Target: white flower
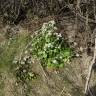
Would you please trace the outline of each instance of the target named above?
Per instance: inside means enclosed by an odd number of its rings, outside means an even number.
[[[57,36],[58,34],[59,33],[55,33],[53,34]]]
[[[26,71],[24,68],[23,72],[25,73]]]
[[[54,27],[54,30],[57,30],[57,27]]]
[[[61,33],[54,33],[54,35],[56,35],[58,37],[62,37]]]
[[[81,56],[77,53],[76,56],[77,57]]]
[[[57,64],[57,60],[53,60],[53,63],[56,64]]]
[[[50,36],[52,35],[52,32],[50,30],[47,35]]]
[[[47,49],[46,45],[45,47],[44,45],[44,51],[48,50]]]
[[[26,63],[23,61],[21,61],[22,66],[24,64]]]
[[[60,33],[56,36],[61,37],[62,37],[61,33]]]
[[[46,48],[48,44],[45,44],[44,48],[46,49]]]
[[[60,56],[60,60],[61,59],[64,57]]]
[[[26,55],[23,59],[24,59],[25,62],[27,58],[26,59]]]
[[[17,64],[18,60],[17,56],[16,58],[15,56],[13,63],[16,64]]]
[[[48,48],[52,48],[53,46],[52,42],[51,44],[50,42],[48,45]]]
[[[29,52],[26,50],[25,53],[26,54]]]
[[[60,47],[62,46],[58,46],[58,49],[62,48]]]
[[[26,55],[23,59],[25,61],[29,58],[31,57]]]
[[[53,47],[53,44],[51,43],[47,43],[49,44],[45,44],[44,49],[48,48]]]
[[[52,44],[50,42],[47,46],[47,47],[51,47]]]
[[[38,33],[38,31],[35,31],[35,35],[39,34]],[[33,36],[30,37],[33,38]]]
[[[31,60],[27,62],[30,64],[33,62]]]
[[[17,62],[19,61],[15,60],[14,59],[13,64],[17,64]]]
[[[9,40],[8,45],[10,45],[10,41]]]
[[[32,48],[28,49],[31,51],[32,51]]]
[[[58,40],[61,38],[57,37],[57,41]]]
[[[46,25],[47,27],[47,23],[43,23],[42,30],[42,32],[45,32],[47,30]]]
[[[34,74],[30,72],[28,73],[31,78],[32,76],[33,78]]]
[[[33,38],[33,35],[31,35],[31,38]]]
[[[53,21],[52,19],[50,22],[49,20],[49,25],[51,23],[53,27],[55,23],[54,19]]]

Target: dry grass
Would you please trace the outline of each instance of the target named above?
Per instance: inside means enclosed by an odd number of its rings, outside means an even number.
[[[58,8],[61,7],[57,4],[60,4],[57,2],[58,0],[56,2],[51,0],[53,2],[47,2],[49,1],[44,2],[43,1],[38,3],[37,2],[33,0],[34,2],[34,7],[33,5],[35,11],[33,13],[38,13],[39,16],[41,16],[38,12],[40,12],[39,8],[43,2],[43,3],[48,3],[48,6],[46,4],[45,4],[46,6],[45,10],[47,10],[44,14],[47,14],[46,12],[49,12],[48,14],[53,12],[54,12],[55,16],[49,16],[45,18],[38,18],[38,16],[33,19],[33,18],[20,22],[21,23],[17,26],[21,26],[25,29],[18,27],[20,34],[28,33],[29,34],[33,34],[35,30],[37,30],[42,26],[43,22],[46,22],[53,19],[57,22],[58,30],[58,31],[63,33],[64,37],[71,43],[74,45],[70,45],[75,49],[77,56],[79,53],[79,56],[72,59],[72,62],[68,65],[64,66],[66,67],[59,70],[47,70],[43,68],[39,61],[33,59],[32,70],[38,74],[39,74],[39,76],[38,80],[34,81],[32,81],[24,85],[20,84],[16,84],[16,78],[11,74],[12,75],[10,78],[10,74],[5,73],[3,74],[2,75],[7,78],[4,80],[4,82],[5,86],[2,92],[6,94],[3,96],[26,96],[26,94],[30,96],[84,96],[84,90],[86,78],[88,72],[88,68],[90,64],[93,54],[93,47],[90,45],[89,47],[91,47],[91,55],[89,55],[88,46],[88,44],[90,41],[93,45],[94,43],[94,35],[92,32],[91,27],[92,26],[94,29],[94,24],[95,11],[94,12],[94,17],[90,18],[88,17],[90,12],[90,10],[88,10],[84,13],[86,13],[85,16],[80,8],[80,4],[79,0],[76,2],[77,6],[75,6],[75,2],[71,4],[70,5],[67,1],[68,6],[72,13],[69,12],[71,16],[73,12],[75,16],[71,17],[67,15],[68,16],[59,16],[55,13],[61,12],[62,14],[64,7],[63,9],[65,2],[61,3],[62,8]],[[23,55],[22,53],[23,48],[25,49],[27,44],[25,44],[24,40],[27,38],[25,38],[24,38],[20,41],[19,45],[20,49],[16,55]],[[10,54],[8,53],[12,52],[9,48],[9,51],[5,51],[4,49],[5,54],[1,60],[6,61],[6,65],[8,63],[5,58],[10,57],[14,52]],[[94,73],[92,73],[93,75],[92,79],[91,77],[90,85],[94,86],[95,84]],[[2,41],[6,40],[6,36],[5,38],[3,33],[3,36],[1,33],[3,32],[0,32],[0,45]],[[54,7],[55,3],[57,6],[57,11]],[[5,28],[4,26],[4,30],[5,34],[7,32]],[[49,5],[50,7],[49,9],[51,12],[48,11],[48,7]],[[78,12],[74,9],[77,8]],[[90,26],[90,22],[93,24]],[[4,68],[2,71],[6,71]],[[94,4],[94,9],[95,9],[95,5]],[[0,53],[0,57],[1,59],[1,55]],[[12,29],[13,30],[16,26]],[[1,27],[3,26],[1,25],[0,25]],[[7,71],[11,71],[10,72],[12,71],[8,70]],[[25,37],[26,37],[26,34],[25,35]],[[38,6],[39,3],[39,7]],[[36,8],[35,6],[36,4]],[[15,89],[15,93],[14,91]]]

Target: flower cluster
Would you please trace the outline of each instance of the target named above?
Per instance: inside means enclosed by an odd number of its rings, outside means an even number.
[[[33,38],[32,45],[32,50],[31,50],[33,55],[36,55],[40,59],[44,66],[51,67],[60,68],[64,66],[65,64],[69,63],[70,59],[72,55],[72,53],[71,55],[72,51],[68,44],[64,39],[65,38],[63,38],[61,33],[58,33],[56,32],[57,28],[55,26],[55,22],[53,21],[49,21],[48,23],[44,23],[42,27],[40,32]]]
[[[26,55],[22,58],[15,57],[13,61],[13,64],[21,64],[22,65],[27,64],[31,64],[32,63],[31,58],[31,56],[28,56]]]
[[[36,78],[36,75],[33,71],[32,73],[31,66],[32,62],[33,64],[31,56],[28,54],[28,51],[25,51],[25,53],[22,57],[18,58],[20,57],[15,57],[13,61],[13,64],[16,64],[13,66],[16,66],[15,69],[16,76],[19,81],[21,81],[25,82],[27,80],[31,80]]]

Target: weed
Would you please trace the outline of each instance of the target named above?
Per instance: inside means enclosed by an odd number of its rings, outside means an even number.
[[[31,65],[32,63],[31,56],[30,56],[27,54],[23,54],[23,57],[21,59],[15,58],[13,62],[15,65],[14,64],[15,68],[15,73],[17,80],[18,81],[24,83],[27,81],[32,80],[37,78],[37,75],[33,72],[32,72],[31,68],[32,70]],[[26,53],[26,52],[25,51],[25,53]]]
[[[44,23],[41,29],[34,34],[36,35],[32,37],[32,54],[38,57],[41,61],[43,66],[46,67],[59,68],[63,68],[66,63],[70,63],[69,62],[72,56],[72,49],[69,47],[68,42],[65,41],[61,34],[62,33],[57,33],[56,30],[57,28],[55,26],[55,22],[53,21],[49,21],[48,23]]]

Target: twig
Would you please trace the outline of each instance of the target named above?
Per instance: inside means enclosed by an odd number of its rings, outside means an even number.
[[[92,72],[92,68],[95,62],[96,58],[96,34],[95,36],[95,43],[94,54],[93,59],[89,67],[88,75],[87,76],[85,85],[85,89],[84,93],[86,94],[88,89],[89,84]],[[96,29],[93,31],[96,32]]]
[[[89,91],[90,95],[90,96],[94,96],[93,92],[90,90],[89,85],[87,90]]]
[[[63,93],[65,89],[65,87],[63,87],[62,91],[61,91],[59,96],[61,96]]]
[[[93,4],[94,8],[94,13],[95,23],[96,21],[96,7],[95,0],[94,0]]]
[[[68,7],[73,14],[77,15],[78,19],[79,19],[84,22],[86,22],[86,17],[85,17],[79,13],[80,12],[75,9],[74,8],[72,4],[66,4],[66,5],[62,7],[58,13],[60,14],[60,12],[62,12],[64,8]],[[92,23],[96,24],[95,20],[88,18],[88,23]]]

